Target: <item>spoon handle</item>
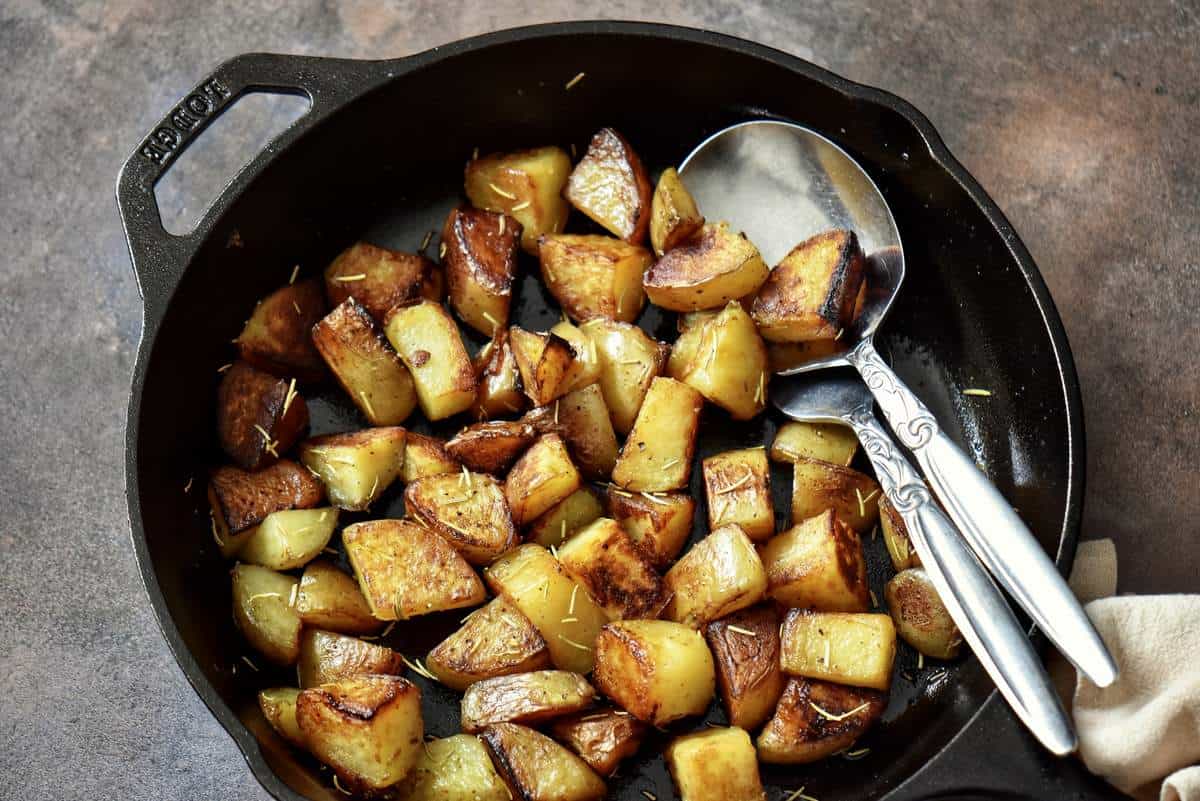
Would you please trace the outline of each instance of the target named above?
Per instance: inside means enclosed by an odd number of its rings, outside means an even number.
[[[947,513],[983,563],[1058,648],[1060,652],[1097,686],[1106,687],[1115,680],[1118,668],[1095,629],[1049,557],[1007,501],[970,458],[941,431],[933,415],[880,357],[870,340],[863,340],[846,357],[859,371],[900,442],[912,452]]]

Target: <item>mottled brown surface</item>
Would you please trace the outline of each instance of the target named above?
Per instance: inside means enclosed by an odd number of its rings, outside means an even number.
[[[1200,587],[1200,545],[1196,520],[1200,339],[1193,315],[1200,299],[1200,15],[1196,2],[917,3],[879,2],[790,3],[689,1],[536,2],[523,0],[323,4],[252,0],[200,3],[119,0],[73,4],[10,0],[0,5],[0,298],[0,406],[3,526],[0,530],[0,796],[24,799],[264,799],[232,744],[186,685],[154,623],[130,556],[121,477],[124,409],[141,309],[111,197],[118,165],[164,110],[220,60],[247,50],[372,57],[397,56],[474,33],[532,22],[599,16],[666,20],[755,38],[908,98],[929,115],[954,151],[1007,212],[1042,269],[1066,320],[1084,388],[1090,445],[1086,536],[1115,537],[1122,560],[1121,591],[1178,591]],[[204,152],[213,188],[245,159],[245,150],[214,148]]]

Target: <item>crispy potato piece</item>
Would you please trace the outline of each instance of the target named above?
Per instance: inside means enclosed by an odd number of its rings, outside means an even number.
[[[560,545],[579,529],[595,520],[603,514],[603,509],[595,493],[590,487],[582,486],[579,489],[534,520],[526,529],[526,540],[547,548]]]
[[[608,477],[615,463],[618,447],[608,408],[604,401],[602,392],[598,384],[591,384],[566,395],[549,406],[539,407],[526,415],[526,419],[544,433],[555,433],[561,436],[582,473],[586,478],[597,480]]]
[[[853,313],[864,275],[865,259],[854,231],[832,230],[815,236],[798,245],[774,268],[754,299],[751,313],[764,339],[779,342],[798,342],[838,339],[842,331],[853,322]]]
[[[495,593],[504,595],[531,621],[545,640],[555,667],[583,674],[590,672],[593,665],[593,648],[597,633],[608,619],[583,588],[569,577],[557,560],[545,549],[535,544],[527,543],[507,553],[485,570],[486,583]]]
[[[922,568],[911,568],[902,571],[890,579],[884,589],[885,600],[900,638],[925,656],[940,659],[953,659],[959,655],[963,642],[962,636],[928,576]]]
[[[446,452],[444,442],[438,438],[410,432],[407,436],[402,474],[402,481],[407,484],[429,476],[461,472],[463,466]]]
[[[232,466],[222,466],[212,472],[209,483],[208,496],[214,529],[225,556],[230,557],[234,553],[225,553],[225,544],[234,536],[248,531],[273,512],[295,508],[313,508],[324,499],[324,487],[318,479],[296,462],[284,459],[260,471],[251,473]]]
[[[539,239],[538,253],[543,281],[551,294],[569,316],[580,321],[602,318],[632,323],[644,307],[646,298],[642,286],[642,275],[653,259],[645,248],[617,239],[598,235],[550,234]]]
[[[318,555],[328,544],[337,525],[338,510],[334,508],[311,509],[278,511],[268,515],[247,539],[237,554],[240,560],[279,571],[302,567]]]
[[[646,555],[653,566],[660,570],[667,568],[681,551],[692,530],[695,507],[695,502],[686,491],[650,494],[644,493],[631,493],[611,486],[606,497],[606,510],[608,516],[618,521],[633,541]]]
[[[217,431],[221,446],[236,464],[246,470],[257,470],[270,466],[297,441],[309,422],[307,405],[288,380],[279,379],[239,361],[224,373],[217,392]]]
[[[879,521],[885,544],[893,565],[897,572],[921,566],[921,560],[913,545],[904,522],[898,511],[884,495],[880,494],[878,499]]]
[[[740,727],[714,728],[676,738],[666,750],[666,761],[682,801],[765,801],[766,797],[760,778],[756,752],[748,734]]]
[[[426,662],[428,668],[444,685],[461,692],[475,682],[486,679],[544,669],[551,666],[550,654],[545,641],[531,622],[513,603],[503,596],[499,596],[466,618],[462,626],[429,652]]]
[[[296,700],[301,690],[291,687],[280,687],[261,690],[257,696],[260,709],[273,729],[291,744],[302,748],[307,747],[296,720]]]
[[[869,608],[869,592],[862,546],[858,535],[836,517],[832,510],[827,510],[770,539],[762,548],[760,554],[766,570],[768,583],[767,595],[786,607],[804,607],[826,612],[866,612]]]
[[[445,444],[446,453],[471,470],[484,473],[499,474],[506,470],[537,436],[536,430],[528,423],[513,421],[478,422],[463,429]]]
[[[642,163],[627,140],[612,128],[603,128],[594,135],[584,156],[571,172],[564,194],[565,198],[576,208],[620,239],[636,244],[644,240],[649,226],[652,188]]]
[[[286,666],[294,663],[299,655],[301,621],[298,614],[289,604],[297,579],[256,565],[237,564],[232,573],[233,620],[250,645],[274,663]]]
[[[461,473],[430,476],[408,485],[404,495],[407,512],[447,541],[470,563],[476,565],[488,564],[516,544],[518,537],[500,484],[490,475],[469,472],[464,469]]]
[[[621,760],[636,754],[648,726],[623,710],[605,709],[598,711],[584,711],[558,719],[551,724],[550,731],[553,737],[568,746],[595,771],[603,777],[613,776]]]
[[[685,348],[694,341],[694,349],[683,365],[685,350],[674,349],[667,369],[671,376],[695,388],[708,400],[728,411],[733,419],[750,419],[764,410],[767,401],[768,383],[766,350],[751,318],[737,302],[731,301],[716,317],[679,337]]]
[[[366,600],[354,579],[326,560],[319,560],[309,563],[300,579],[295,608],[305,625],[312,626],[345,634],[374,634],[384,625],[372,615]]]
[[[798,524],[831,508],[839,518],[860,534],[869,531],[878,520],[878,505],[874,501],[880,491],[879,485],[869,476],[853,469],[812,459],[800,458],[794,462],[792,504],[792,524]]]
[[[395,308],[386,316],[385,334],[413,376],[420,407],[427,418],[434,421],[446,418],[469,408],[474,403],[477,385],[475,372],[456,325],[446,310],[437,302],[423,300],[415,304]]]
[[[389,648],[352,637],[316,629],[306,629],[302,635],[297,671],[301,690],[362,674],[383,674],[400,675],[405,665],[400,655]]]
[[[652,382],[632,428],[620,452],[612,473],[612,482],[628,490],[655,492],[682,488],[688,484],[700,413],[703,403],[702,396],[691,387],[669,378],[655,377]]]
[[[564,380],[567,392],[578,390],[598,381],[600,370],[599,356],[594,343],[578,328],[565,319],[554,325],[549,331],[550,335],[560,337],[570,345],[574,357],[569,366]]]
[[[510,801],[509,793],[493,766],[486,748],[478,738],[464,733],[445,738],[429,740],[424,744],[416,764],[410,773],[396,789],[396,801]]]
[[[324,363],[314,347],[310,334],[312,326],[325,315],[325,299],[319,279],[308,279],[281,288],[270,294],[258,304],[236,340],[240,358],[258,369],[283,378],[295,377],[303,381],[317,381],[324,376]]]
[[[465,692],[461,704],[461,728],[468,733],[477,733],[489,725],[502,722],[533,724],[565,714],[573,713],[591,706],[595,696],[595,689],[579,674],[560,670],[543,670],[484,679],[470,685]]]
[[[629,620],[608,623],[597,636],[594,681],[599,690],[637,718],[658,727],[684,717],[701,714],[706,710],[714,692],[715,672],[712,656],[702,636],[691,628],[667,620]]]
[[[480,737],[487,747],[497,770],[507,785],[513,799],[520,801],[599,801],[605,797],[606,789],[604,782],[577,756],[549,738],[527,727],[511,723],[497,723],[484,730]]]
[[[841,339],[834,340],[816,340],[794,343],[766,342],[769,366],[772,372],[780,372],[822,358],[847,352],[849,348]]]
[[[755,293],[767,279],[768,269],[755,246],[742,234],[731,231],[726,222],[706,224],[688,241],[667,252],[646,271],[643,281],[644,288],[651,302],[664,308],[683,312],[724,307],[727,302]]]
[[[473,411],[478,419],[521,413],[528,401],[522,391],[520,375],[510,342],[507,329],[502,329],[478,354],[473,363],[477,378],[478,389]]]
[[[376,520],[357,523],[345,528],[342,534],[343,545],[373,615],[380,620],[404,620],[418,615],[478,605],[485,600],[486,594],[481,582],[471,567],[447,541],[423,526],[407,520]]]
[[[593,319],[581,325],[580,330],[595,344],[599,363],[598,382],[615,429],[623,434],[630,432],[652,380],[664,371],[670,351],[670,347],[653,339],[637,326],[609,320]]]
[[[366,510],[401,474],[405,460],[407,431],[400,427],[380,427],[339,434],[324,435],[307,440],[300,445],[300,460],[323,481],[331,503],[343,509],[358,511]]]
[[[675,167],[669,167],[661,174],[652,199],[650,229],[650,238],[655,255],[661,257],[667,251],[679,246],[700,230],[704,223],[704,218],[700,213],[692,196],[686,189]]]
[[[509,473],[503,489],[515,524],[521,526],[533,520],[575,492],[581,486],[581,477],[571,460],[564,443],[557,434],[545,434],[540,437],[518,460]]]
[[[801,458],[814,459],[848,467],[858,449],[858,440],[852,429],[844,425],[801,422],[786,422],[778,429],[770,449],[770,458],[775,461],[793,463]]]
[[[562,194],[571,170],[571,160],[561,148],[549,146],[503,154],[493,154],[471,160],[465,168],[465,192],[471,203],[478,208],[508,214],[522,224],[521,244],[526,253],[535,254],[538,240],[543,234],[562,232],[569,213],[569,207]]]
[[[775,534],[775,519],[769,480],[769,469],[765,452],[761,447],[719,453],[704,459],[702,465],[706,493],[709,529],[714,530],[731,523],[739,525],[753,541],[761,542]]]
[[[779,666],[779,618],[773,605],[761,604],[707,624],[704,634],[714,657],[720,693],[730,724],[753,731],[769,718],[784,689],[785,680]]]
[[[892,618],[885,614],[821,612],[793,609],[787,614],[781,634],[781,668],[787,674],[882,690],[889,688],[896,645],[896,633]]]
[[[428,259],[421,255],[398,252],[360,241],[343,251],[325,270],[325,289],[331,305],[338,306],[353,296],[381,325],[391,309],[423,297],[438,301],[442,293],[443,278],[440,270]]]
[[[343,388],[372,425],[381,426],[397,425],[405,420],[417,406],[417,396],[412,376],[379,330],[373,318],[354,298],[349,298],[313,326],[311,337],[321,355]]]
[[[697,362],[697,357],[700,353],[700,346],[704,341],[705,329],[716,317],[719,312],[711,311],[682,314],[678,322],[682,329],[680,334],[672,345],[666,367],[666,374],[674,379],[682,381]],[[705,360],[713,353],[712,345],[714,344],[710,336],[705,352]]]
[[[570,537],[558,550],[558,559],[570,575],[585,587],[610,620],[657,617],[666,602],[662,581],[643,551],[637,547],[617,522],[609,518],[599,518]]]
[[[423,727],[419,689],[406,679],[396,676],[362,675],[302,691],[297,700],[297,721],[309,748],[316,757],[331,767],[350,792],[369,792],[390,787],[405,777],[416,763],[422,749]]]
[[[739,525],[731,524],[715,530],[695,545],[665,574],[664,585],[671,599],[664,611],[665,617],[695,628],[754,604],[763,598],[767,587],[766,572],[752,542]]]
[[[442,241],[445,246],[444,264],[450,302],[463,321],[484,335],[493,336],[507,325],[512,292],[512,284],[517,265],[516,254],[522,227],[517,220],[506,215],[467,207],[460,207],[451,211],[443,227]]]
[[[881,716],[886,704],[886,696],[883,692],[804,678],[790,678],[773,716],[760,734],[757,741],[758,755],[763,762],[778,764],[797,764],[814,762],[848,748]]]
[[[576,352],[568,341],[558,335],[532,333],[513,325],[509,330],[509,339],[518,369],[524,393],[536,405],[548,404],[570,391],[570,384],[573,378],[572,369],[576,359]]]

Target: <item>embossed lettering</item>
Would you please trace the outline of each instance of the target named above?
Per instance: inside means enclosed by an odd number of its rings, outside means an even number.
[[[193,128],[199,122],[199,118],[189,113],[182,108],[175,111],[171,116],[170,120],[173,127],[185,134]]]
[[[146,142],[143,146],[141,150],[142,155],[148,158],[155,163],[161,164],[165,161],[168,151],[164,149],[152,142]]]
[[[189,110],[200,117],[206,116],[213,109],[213,104],[209,99],[198,93],[192,93],[185,101],[183,105]]]
[[[230,93],[228,89],[223,86],[218,80],[214,78],[201,85],[200,90],[218,100],[223,99],[228,97]]]
[[[232,94],[218,79],[211,79],[202,84],[168,115],[163,125],[155,129],[143,144],[139,152],[146,158],[158,165],[165,164],[186,139],[196,131],[203,120],[211,114]]]
[[[171,128],[163,126],[156,129],[152,134],[152,138],[167,150],[174,150],[181,140],[180,134],[175,130]]]

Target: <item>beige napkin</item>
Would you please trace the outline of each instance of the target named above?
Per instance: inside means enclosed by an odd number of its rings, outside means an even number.
[[[1200,595],[1129,596],[1109,597],[1116,592],[1117,556],[1111,540],[1081,542],[1070,584],[1093,621],[1119,665],[1120,675],[1114,685],[1101,689],[1079,676],[1069,699],[1080,742],[1079,755],[1087,767],[1123,791],[1149,801],[1200,801]]]

